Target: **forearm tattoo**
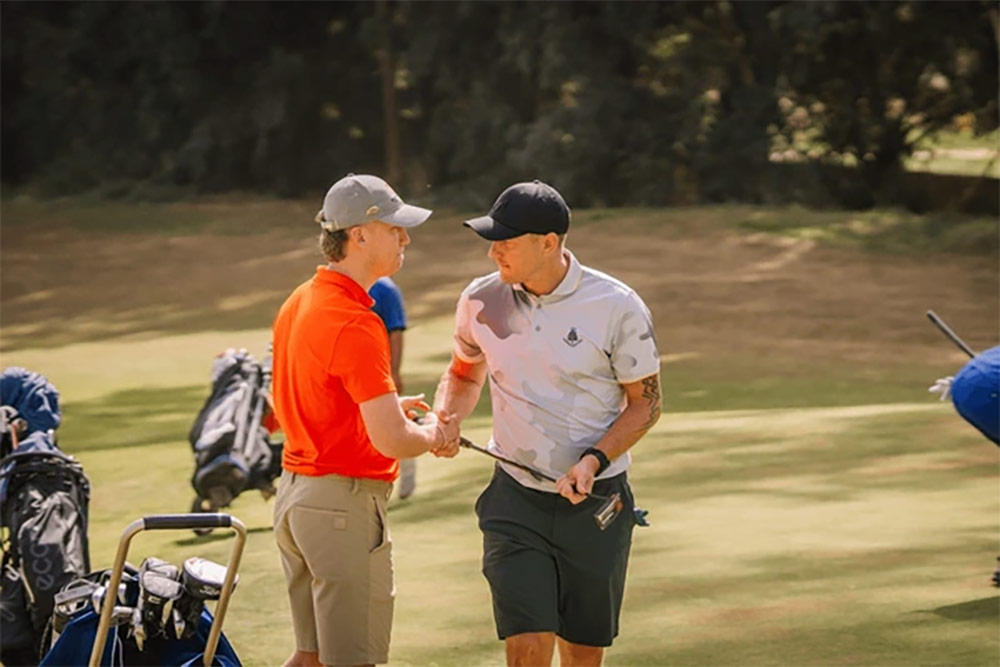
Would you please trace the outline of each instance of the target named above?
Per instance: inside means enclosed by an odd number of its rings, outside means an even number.
[[[656,422],[661,412],[661,399],[658,376],[654,375],[646,378],[642,380],[643,388],[642,397],[649,402],[649,415],[647,421],[641,426],[639,430],[644,432],[653,426]]]

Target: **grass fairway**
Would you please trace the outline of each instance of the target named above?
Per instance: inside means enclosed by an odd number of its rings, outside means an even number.
[[[954,373],[965,361],[922,317],[933,307],[977,350],[996,344],[998,316],[996,229],[983,220],[959,220],[939,234],[933,220],[880,211],[866,216],[733,206],[661,211],[578,211],[569,245],[583,261],[628,281],[642,294],[654,313],[663,358],[664,418],[634,450],[633,486],[653,525],[635,532],[620,638],[605,659],[610,665],[996,665],[1000,659],[1000,597],[988,582],[999,550],[998,450],[925,390],[938,377]],[[185,511],[190,504],[192,461],[185,434],[207,392],[211,357],[228,346],[263,353],[271,316],[285,294],[315,267],[308,202],[235,204],[217,201],[147,206],[10,201],[3,203],[1,362],[45,373],[63,393],[61,444],[82,462],[93,484],[90,537],[94,567],[108,567],[124,525],[143,514]],[[417,495],[390,505],[398,592],[391,661],[395,665],[503,665],[503,647],[495,638],[472,505],[491,474],[490,461],[465,451],[454,460],[421,459]],[[468,279],[491,268],[483,245],[456,227],[459,215],[446,213],[418,231],[399,279],[414,324],[408,332],[403,373],[410,391],[431,391],[450,350],[450,309]],[[270,527],[271,503],[247,492],[230,508],[251,530],[225,630],[246,665],[279,665],[293,646],[284,582]],[[152,554],[176,562],[195,555],[225,561],[231,537],[145,532],[134,541],[130,561]],[[473,441],[485,442],[491,423],[485,399],[464,430]],[[987,235],[976,248],[956,228]]]

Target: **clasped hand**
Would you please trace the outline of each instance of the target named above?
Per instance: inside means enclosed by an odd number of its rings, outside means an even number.
[[[399,397],[399,405],[408,419],[415,420],[419,418],[422,425],[426,427],[433,427],[435,431],[435,445],[429,449],[430,453],[438,457],[450,458],[456,456],[459,450],[460,434],[460,423],[456,415],[442,412],[431,412],[431,407],[424,400],[424,395],[420,394],[416,396],[407,396]],[[422,416],[418,415],[417,408],[427,412]]]

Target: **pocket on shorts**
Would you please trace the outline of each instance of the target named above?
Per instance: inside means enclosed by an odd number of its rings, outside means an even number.
[[[374,506],[374,513],[369,516],[369,520],[377,525],[371,527],[369,531],[369,553],[373,553],[377,550],[384,547],[391,542],[388,526],[386,511],[384,505],[373,495],[371,501]]]
[[[368,555],[369,567],[368,637],[367,642],[369,649],[363,662],[381,664],[388,662],[388,655],[394,609],[395,592],[391,541],[386,540]]]
[[[394,578],[394,571],[392,557],[392,543],[390,538],[384,506],[376,500],[375,508],[378,519],[381,523],[382,533],[382,539],[380,544],[370,551],[369,558],[371,593],[373,601],[383,601],[393,599],[395,595]]]
[[[344,510],[311,507],[299,505],[295,505],[290,510],[302,517],[304,521],[308,523],[309,529],[326,530],[336,530],[347,531],[348,512]]]
[[[474,508],[475,513],[478,518],[482,520],[483,512],[483,507],[486,501],[488,495],[497,482],[498,475],[500,474],[496,469],[490,482],[483,490],[478,497],[475,503]]]

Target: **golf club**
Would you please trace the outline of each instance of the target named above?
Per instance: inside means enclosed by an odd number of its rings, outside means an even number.
[[[971,358],[974,358],[976,355],[968,345],[956,334],[949,327],[932,309],[926,312],[927,317],[953,342]]]
[[[591,492],[583,495],[604,501],[592,517],[602,531],[606,530],[621,512],[624,506],[619,493],[612,493],[609,497]],[[461,446],[479,452],[497,460],[525,471],[540,480],[545,480],[555,483],[556,479],[525,464],[520,463],[496,454],[476,445],[462,436],[459,441]]]

